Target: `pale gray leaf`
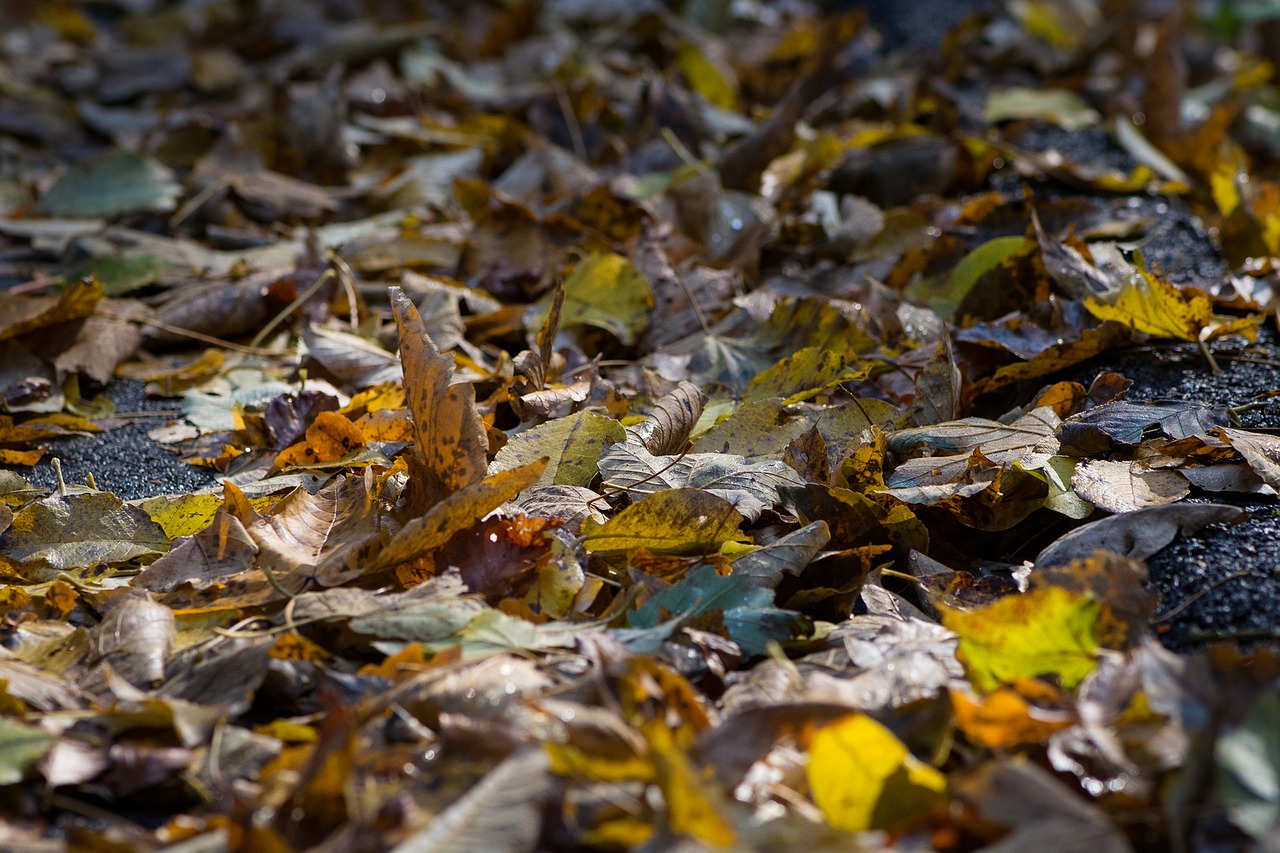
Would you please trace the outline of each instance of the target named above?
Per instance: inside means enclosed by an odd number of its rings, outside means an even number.
[[[460,798],[432,820],[425,828],[394,847],[390,853],[490,853],[494,851],[531,851],[535,849],[541,830],[544,802],[550,790],[551,778],[545,751],[536,746],[522,750],[505,760]]]
[[[694,427],[701,415],[706,402],[706,396],[698,387],[687,381],[681,381],[674,390],[660,399],[644,421],[628,429],[628,433],[651,453],[657,456],[678,453],[683,450]]]
[[[1180,535],[1192,535],[1209,524],[1236,522],[1248,514],[1234,506],[1215,504],[1179,503],[1115,515],[1079,527],[1062,536],[1039,553],[1034,562],[1040,568],[1067,564],[1075,560],[1088,558],[1098,549],[1145,561]]]

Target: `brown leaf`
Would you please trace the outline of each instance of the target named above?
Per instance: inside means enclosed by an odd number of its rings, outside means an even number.
[[[409,512],[418,514],[483,478],[486,469],[488,445],[485,428],[476,408],[474,391],[470,385],[450,385],[455,370],[452,357],[440,353],[428,335],[416,308],[400,288],[391,288],[391,297],[398,330],[406,396],[414,424],[414,448],[409,460],[410,469]]]
[[[365,570],[359,560],[362,550],[384,528],[381,515],[363,477],[341,477],[313,494],[299,487],[275,504],[267,515],[260,515],[230,481],[225,484],[228,511],[240,521],[259,550],[255,565],[274,572],[281,583],[296,590],[308,580],[314,580],[325,586],[334,586],[361,575]]]

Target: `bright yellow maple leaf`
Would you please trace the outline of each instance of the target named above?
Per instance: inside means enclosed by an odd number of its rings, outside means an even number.
[[[1065,688],[1074,687],[1096,667],[1098,620],[1102,605],[1096,600],[1058,587],[1046,587],[1005,597],[977,610],[961,610],[939,602],[944,625],[959,635],[959,655],[966,666],[970,680],[976,689],[985,693],[1017,680],[1047,676],[1054,677]]]

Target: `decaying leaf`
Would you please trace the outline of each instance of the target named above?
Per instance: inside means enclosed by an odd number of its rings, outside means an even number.
[[[394,289],[391,294],[399,333],[405,390],[414,424],[414,453],[410,461],[412,505],[421,512],[463,488],[477,482],[484,476],[488,443],[483,425],[476,411],[473,392],[467,385],[453,385],[454,359],[440,353],[428,335],[416,307],[401,290]]]

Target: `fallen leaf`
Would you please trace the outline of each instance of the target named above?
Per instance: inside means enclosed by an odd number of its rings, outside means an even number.
[[[967,611],[939,602],[944,625],[960,636],[959,652],[974,687],[981,692],[989,692],[1019,679],[1051,676],[1065,688],[1074,687],[1097,666],[1097,624],[1101,605],[1095,600],[1054,586],[1003,597],[988,605]]]
[[[1245,517],[1246,513],[1238,508],[1220,504],[1177,503],[1125,513],[1088,523],[1065,534],[1040,552],[1033,561],[1040,567],[1059,565],[1089,558],[1098,549],[1137,559],[1147,559],[1170,543],[1179,535],[1193,535],[1207,525],[1232,523]]]
[[[162,529],[141,510],[126,504],[112,494],[99,492],[61,496],[55,495],[30,504],[14,515],[10,528],[0,540],[0,555],[32,567],[47,566],[54,569],[66,569],[102,563],[117,564],[159,556],[169,550],[171,544]]]
[[[416,308],[401,289],[392,288],[391,297],[400,339],[401,360],[404,371],[404,386],[414,425],[414,451],[410,459],[410,508],[420,513],[454,493],[481,480],[486,468],[488,442],[483,424],[476,410],[474,392],[468,385],[451,385],[454,369],[453,359],[439,352],[428,335]]]
[[[813,735],[807,770],[808,783],[814,799],[827,821],[836,828],[851,832],[894,827],[917,818],[945,801],[947,782],[942,773],[914,757],[901,742],[882,724],[863,714],[852,714],[823,726]]]
[[[657,554],[700,555],[716,552],[724,543],[740,541],[744,538],[739,528],[742,517],[732,504],[720,497],[693,487],[657,491],[623,510],[601,525],[588,518],[583,524],[583,545],[588,552],[610,551],[627,553],[642,547]]]

